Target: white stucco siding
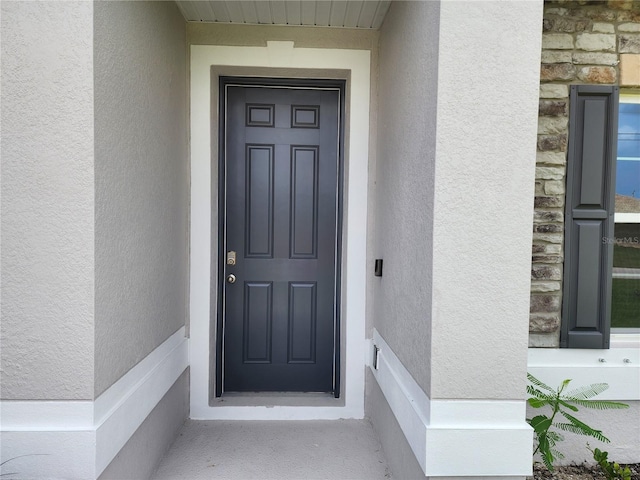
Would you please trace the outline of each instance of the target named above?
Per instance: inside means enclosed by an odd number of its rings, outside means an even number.
[[[438,35],[439,4],[435,2],[393,2],[380,33],[379,73],[378,153],[375,185],[376,235],[375,257],[384,259],[383,277],[373,280],[374,325],[386,340],[423,389],[428,393],[430,382],[430,347],[432,278],[433,194],[435,158]]]
[[[93,3],[87,2],[1,2],[2,167],[2,250],[1,393],[3,399],[93,399],[94,276],[93,115]]]
[[[95,394],[101,393],[184,324],[187,312],[188,257],[187,252],[189,170],[187,149],[186,26],[177,6],[171,2],[97,2],[95,6],[95,52],[96,265]]]
[[[520,399],[524,391],[527,354],[529,294],[531,255],[531,221],[533,210],[534,176],[542,12],[542,2],[470,2],[442,1],[440,20],[440,50],[438,68],[438,114],[434,219],[432,378],[432,398],[483,398]]]

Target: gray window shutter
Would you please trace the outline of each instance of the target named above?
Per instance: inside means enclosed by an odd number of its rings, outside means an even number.
[[[609,344],[614,222],[615,176],[617,141],[618,101],[618,87],[611,86],[573,85],[570,94],[570,113],[565,224],[565,244],[563,310],[561,337],[561,346],[572,348],[609,348]]]

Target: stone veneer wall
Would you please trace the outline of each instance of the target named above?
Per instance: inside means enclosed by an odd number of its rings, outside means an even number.
[[[625,87],[640,87],[640,0],[610,0],[606,1],[546,1],[544,7],[539,114],[534,217],[533,223],[532,275],[530,317],[530,347],[559,347],[562,300],[563,253],[566,155],[568,139],[569,84],[615,84]]]

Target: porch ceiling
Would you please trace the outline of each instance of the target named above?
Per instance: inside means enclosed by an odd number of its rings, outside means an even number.
[[[211,22],[245,24],[262,24],[308,26],[323,26],[353,28],[378,29],[381,25],[390,5],[391,0],[366,0],[362,1],[354,0],[263,0],[195,1],[177,0],[176,2],[184,17],[187,21],[198,22]]]

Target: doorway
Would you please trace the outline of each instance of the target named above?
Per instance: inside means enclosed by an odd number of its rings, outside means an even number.
[[[220,77],[219,184],[218,300],[216,397],[225,392],[324,392],[339,397],[340,272],[343,158],[344,80],[299,80]]]

